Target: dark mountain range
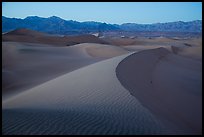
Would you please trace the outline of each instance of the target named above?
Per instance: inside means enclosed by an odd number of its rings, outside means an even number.
[[[136,31],[163,31],[178,32],[176,31],[181,32],[201,32],[202,30],[202,21],[200,20],[194,20],[196,21],[185,22],[181,21],[175,22],[163,23],[147,24],[146,25],[142,24],[129,23],[123,24],[119,27],[123,30],[131,31],[129,30]]]
[[[165,23],[147,24],[126,23],[121,25],[114,24],[110,24],[98,22],[88,21],[90,22],[79,22],[71,20],[65,20],[58,17],[54,16],[48,18],[44,18],[36,16],[31,16],[24,18],[26,19],[9,18],[2,16],[2,33],[6,32],[21,28],[25,28],[34,30],[48,33],[53,34],[69,35],[70,34],[82,34],[98,32],[117,31],[152,31],[179,32],[202,32],[202,20],[198,20],[189,22],[181,22],[183,21]]]

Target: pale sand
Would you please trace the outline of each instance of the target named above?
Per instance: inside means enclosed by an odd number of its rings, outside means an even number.
[[[202,134],[202,62],[173,54],[167,50],[163,48],[158,48],[139,52],[128,57],[121,62],[118,66],[116,70],[117,76],[123,86],[130,91],[130,93],[134,96],[146,107],[154,114],[171,129],[173,134]]]
[[[197,46],[187,47],[183,48],[185,47],[181,48],[182,47],[176,47],[172,46],[172,49],[174,49],[174,53],[182,56],[197,60],[202,61],[202,46]]]
[[[140,43],[135,40],[136,39],[125,38],[103,38],[101,39],[112,45],[123,46],[137,44],[135,43],[139,44]]]
[[[134,52],[134,51],[138,52],[143,50],[154,49],[162,47],[168,49],[166,50],[172,51],[172,47],[171,46],[161,45],[127,45],[129,46],[120,47],[126,50]]]
[[[169,38],[164,37],[160,37],[150,38],[152,39],[139,37],[137,38],[132,39],[130,38],[102,38],[102,40],[107,41],[109,44],[113,45],[122,46],[127,47],[125,46],[136,45],[144,45],[142,46],[150,45],[154,46],[158,45],[162,46],[167,45],[169,46],[174,45],[172,46],[178,45],[182,45],[183,43],[198,44],[201,42],[202,44],[202,37],[189,39],[181,39],[177,40]]]
[[[159,121],[145,108],[140,104],[136,98],[129,94],[129,92],[121,85],[116,76],[115,70],[119,62],[132,53],[120,56],[119,56],[96,63],[71,72],[52,80],[5,100],[2,104],[3,110],[3,134],[121,134],[164,134],[170,131],[169,129],[165,129]]]
[[[195,39],[191,39],[183,40],[183,45],[185,46],[176,46],[178,47],[172,46],[172,48],[174,51],[174,53],[179,55],[182,56],[186,57],[200,61],[202,61],[202,38],[193,38]]]
[[[79,44],[75,46],[85,49],[87,53],[93,57],[108,58],[114,57],[117,56],[124,54],[129,53],[129,51],[120,47],[112,45],[99,44],[91,43],[82,43],[84,44]]]
[[[184,56],[185,57],[189,57],[193,59],[196,59],[202,61],[202,47],[188,47],[190,48],[186,48],[180,51],[178,54]]]
[[[64,74],[94,63],[105,59],[124,54],[128,52],[118,47],[101,44],[86,43],[68,47],[59,47],[50,45],[33,43],[13,42],[2,42],[2,72],[3,78],[2,76],[3,84],[2,82],[3,99],[8,97],[12,94],[16,94],[21,91],[26,90],[35,86]]]

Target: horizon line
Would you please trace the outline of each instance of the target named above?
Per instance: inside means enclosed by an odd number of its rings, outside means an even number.
[[[144,25],[159,24],[167,23],[180,22],[189,22],[198,21],[202,21],[202,19],[193,20],[189,21],[184,21],[180,20],[174,21],[163,22],[151,23],[143,23],[129,22],[118,24],[120,23],[109,23],[97,21],[90,20],[86,21],[80,21],[69,19],[71,20],[67,19],[64,19],[61,17],[55,15],[47,17],[43,17],[35,15],[33,15],[22,18],[18,17],[20,18],[16,17],[9,17],[2,15],[2,17],[11,18],[18,19],[22,19],[22,20],[27,18],[30,17],[34,17],[43,18],[47,19],[52,17],[56,17],[66,21],[74,21],[82,23],[85,22],[90,22],[103,23],[115,25],[131,24],[139,24]]]

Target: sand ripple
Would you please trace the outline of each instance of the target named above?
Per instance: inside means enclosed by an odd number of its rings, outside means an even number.
[[[141,105],[137,99],[131,95],[129,93],[120,83],[116,77],[115,70],[118,63],[130,54],[126,54],[93,64],[69,73],[26,91],[4,101],[3,102],[3,134],[73,134],[88,135],[97,134],[95,135],[104,134],[114,135],[121,134],[163,134],[165,130],[161,123],[145,108]]]

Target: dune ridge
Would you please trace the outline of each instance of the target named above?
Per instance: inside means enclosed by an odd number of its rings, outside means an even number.
[[[202,134],[202,121],[201,123],[202,115],[202,63],[199,61],[184,57],[174,54],[163,48],[158,48],[139,52],[131,55],[126,58],[120,62],[116,69],[116,73],[117,77],[123,86],[146,107],[162,121],[173,130],[173,133],[180,134]]]
[[[58,47],[50,45],[44,44],[29,43],[19,42],[2,42],[2,74],[3,75],[2,80],[3,84],[2,87],[3,99],[9,95],[7,94],[13,94],[15,91],[15,94],[21,91],[26,90],[44,82],[48,81],[59,76],[75,70],[82,67],[95,63],[102,60],[127,53],[129,52],[119,47],[109,45],[90,43],[83,43],[68,47]]]
[[[52,80],[5,100],[2,104],[3,110],[3,133],[6,134],[86,134],[114,134],[164,134],[169,131],[145,108],[137,101],[137,99],[130,95],[128,91],[120,85],[120,83],[117,78],[115,72],[116,67],[121,60],[133,53],[129,53],[121,56],[119,56],[96,63],[69,73]],[[14,125],[16,126],[13,130],[9,130]],[[41,128],[34,128],[39,124]],[[48,124],[50,120],[52,124]],[[46,117],[48,112],[50,114]]]

